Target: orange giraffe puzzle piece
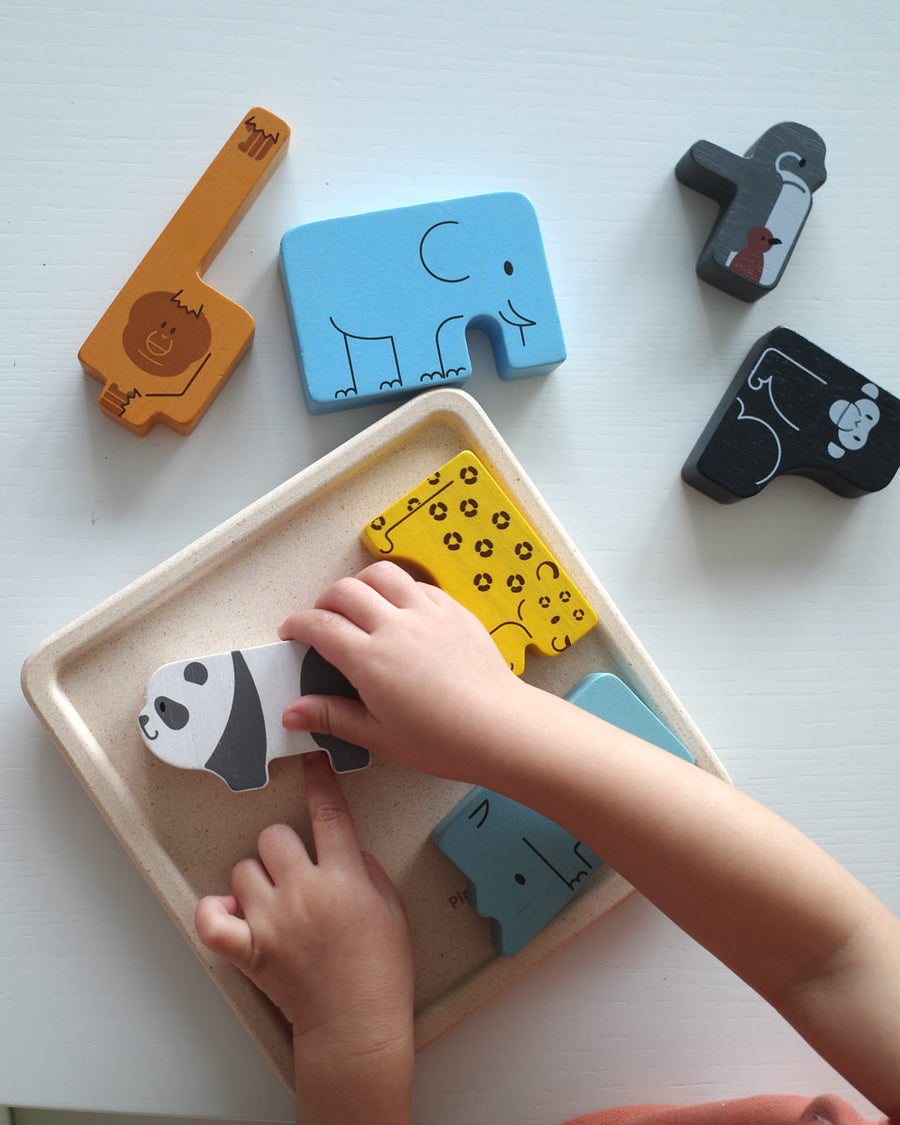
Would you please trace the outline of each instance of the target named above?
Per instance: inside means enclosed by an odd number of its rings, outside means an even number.
[[[200,279],[202,275],[241,220],[286,153],[291,132],[285,122],[263,108],[250,109],[83,344],[78,357],[86,373],[105,384],[98,402],[102,411],[137,435],[145,435],[158,421],[185,435],[191,433],[249,347],[255,330],[251,314]]]
[[[471,451],[463,451],[375,518],[362,532],[362,539],[372,555],[408,561],[424,568],[438,585],[479,618],[516,674],[524,671],[525,649],[531,645],[548,657],[561,652],[590,631],[598,620],[595,612],[528,521],[485,466]]]

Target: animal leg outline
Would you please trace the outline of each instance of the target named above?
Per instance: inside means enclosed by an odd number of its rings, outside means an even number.
[[[454,368],[447,368],[444,361],[441,347],[440,336],[442,329],[450,322],[463,319],[462,313],[444,319],[438,326],[435,332],[435,344],[438,362],[438,369],[430,372],[423,372],[420,376],[420,382],[437,378],[444,379],[452,377],[459,377],[468,370],[465,366]]]
[[[357,380],[349,340],[356,340],[370,342],[389,341],[393,358],[394,367],[396,371],[396,379],[385,379],[379,385],[379,389],[384,390],[402,386],[403,382],[398,359],[396,345],[393,335],[364,336],[348,332],[336,324],[333,317],[329,317],[330,322],[343,338],[351,381],[351,385],[346,388],[335,390],[334,398],[354,396],[358,394]]]

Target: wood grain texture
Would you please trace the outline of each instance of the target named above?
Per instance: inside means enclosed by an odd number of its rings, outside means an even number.
[[[443,466],[432,466],[428,476],[370,520],[362,530],[362,540],[375,559],[385,558],[415,566],[481,620],[512,670],[521,676],[529,648],[549,658],[562,653],[597,625],[596,612],[496,476],[471,450],[463,450]]]
[[[78,357],[86,373],[104,384],[98,405],[105,415],[140,437],[161,421],[185,436],[192,432],[252,343],[255,322],[249,312],[200,279],[282,160],[289,144],[290,130],[284,121],[259,106],[243,114],[239,124],[165,227],[80,348]]]
[[[697,275],[717,287],[745,301],[756,301],[774,288],[780,280],[812,208],[813,194],[826,180],[824,140],[811,128],[795,122],[782,122],[769,127],[741,156],[704,139],[693,144],[676,164],[675,173],[679,181],[716,201],[720,209],[696,264]]]

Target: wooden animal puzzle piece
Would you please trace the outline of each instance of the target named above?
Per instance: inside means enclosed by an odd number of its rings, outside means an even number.
[[[281,269],[306,404],[313,414],[386,400],[426,387],[461,383],[472,373],[465,332],[469,326],[485,331],[491,341],[498,373],[504,380],[548,373],[566,358],[565,348],[536,214],[530,201],[521,194],[505,192],[412,206],[306,224],[286,232],[281,243]]]
[[[508,798],[481,787],[473,789],[433,830],[430,840],[459,868],[468,880],[468,901],[480,915],[491,918],[492,942],[499,953],[509,956],[518,951],[554,917],[604,862],[582,843],[553,822]],[[570,702],[692,763],[693,756],[621,680],[611,674],[597,673],[585,677],[565,696]]]
[[[705,140],[697,141],[677,163],[675,173],[680,182],[718,201],[720,212],[697,262],[696,273],[711,284],[746,301],[753,302],[777,286],[812,206],[812,194],[826,181],[825,144],[818,134],[802,124],[787,121],[770,127],[742,157]]]
[[[749,352],[682,469],[683,480],[723,504],[758,494],[775,477],[786,474],[806,475],[839,495],[853,497],[887,487],[900,465],[900,400],[798,334],[779,326],[758,341]]]
[[[283,120],[257,106],[248,112],[82,345],[78,357],[85,371],[105,385],[98,404],[105,414],[134,433],[144,436],[158,421],[185,435],[191,433],[249,347],[254,333],[254,318],[243,308],[204,282],[200,278],[284,157],[291,132]]]
[[[425,569],[434,581],[481,620],[515,673],[521,674],[528,645],[549,656],[560,653],[591,630],[597,622],[596,613],[501,486],[475,454],[464,450],[374,519],[361,534],[372,555],[413,563]]]
[[[219,776],[235,791],[258,789],[268,784],[268,763],[276,758],[325,749],[337,773],[360,769],[369,764],[369,751],[331,736],[286,730],[281,721],[285,705],[302,694],[330,694],[359,698],[349,682],[313,649],[288,641],[168,663],[155,671],[148,682],[146,705],[139,717],[140,732],[148,749],[166,763],[185,769],[205,769]]]

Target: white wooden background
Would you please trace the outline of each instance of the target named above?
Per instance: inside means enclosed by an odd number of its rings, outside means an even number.
[[[368,407],[312,420],[302,402],[275,261],[280,234],[301,221],[497,189],[525,190],[539,212],[571,358],[548,379],[501,384],[482,338],[472,337],[476,371],[467,388],[485,407],[739,784],[809,833],[898,910],[900,482],[874,497],[843,501],[806,480],[778,481],[758,499],[724,509],[680,483],[679,468],[750,344],[779,322],[787,324],[898,394],[900,228],[897,219],[900,12],[886,0],[692,1],[684,8],[652,3],[382,0],[177,2],[0,0],[0,83],[4,122],[0,177],[0,492],[3,518],[0,791],[0,1103],[289,1120],[292,1103],[93,808],[19,693],[18,668],[36,643],[387,411]],[[624,1102],[696,1101],[771,1092],[837,1092],[871,1112],[767,1007],[641,899],[634,898],[420,1056],[415,1118],[424,1125],[550,1125],[578,1112]],[[160,427],[140,440],[99,414],[99,384],[83,377],[75,353],[88,332],[244,112],[255,103],[271,108],[294,128],[288,158],[206,276],[258,320],[253,349],[194,435],[184,439]],[[741,152],[773,122],[804,121],[826,139],[828,176],[782,284],[752,307],[699,283],[692,272],[715,205],[674,181],[673,164],[701,136]]]

